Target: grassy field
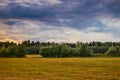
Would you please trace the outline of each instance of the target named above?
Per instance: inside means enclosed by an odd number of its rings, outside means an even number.
[[[120,80],[120,58],[0,58],[0,80]]]

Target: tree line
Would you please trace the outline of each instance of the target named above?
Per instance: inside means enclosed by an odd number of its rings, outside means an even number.
[[[83,57],[100,56],[120,56],[120,42],[96,42],[92,41],[94,42],[85,43],[79,42],[79,41],[75,43],[63,43],[47,42],[43,42],[35,41],[37,42],[28,40],[26,41],[24,41],[20,43],[8,42],[0,42],[0,57],[25,57],[26,54],[39,54],[43,57]]]

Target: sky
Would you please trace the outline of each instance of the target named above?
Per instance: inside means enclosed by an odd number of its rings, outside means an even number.
[[[119,35],[120,29],[120,0],[0,0],[0,41],[16,41],[31,40],[45,42],[49,42],[47,41],[54,42],[75,42],[80,41],[84,42],[99,41],[103,42],[110,41],[116,41],[114,42],[120,41],[120,33]]]

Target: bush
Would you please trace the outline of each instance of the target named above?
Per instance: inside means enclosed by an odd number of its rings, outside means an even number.
[[[30,47],[26,47],[26,50],[28,54],[39,54],[39,52],[40,46],[28,46]]]
[[[18,45],[16,48],[15,56],[18,57],[25,57],[26,52],[25,47],[24,45]]]
[[[52,46],[42,47],[40,51],[40,55],[42,55],[44,57],[67,57],[71,56],[70,52],[71,54],[71,50],[69,46],[65,45],[54,45]]]
[[[58,53],[59,51],[57,46],[45,46],[47,47],[42,47],[40,51],[40,55],[42,55],[44,57],[58,57]]]
[[[88,49],[86,45],[81,45],[80,47],[72,48],[69,46],[65,44],[60,45],[54,46],[55,45],[52,46],[42,47],[40,51],[40,55],[44,57],[72,57],[77,56],[86,57],[91,56],[90,50]]]
[[[23,45],[20,45],[16,46],[9,46],[8,48],[2,47],[0,50],[0,57],[24,57],[26,52],[24,46]]]
[[[79,56],[83,57],[87,57],[91,56],[91,52],[87,47],[87,45],[83,44],[82,45],[77,47],[76,50],[76,55]]]
[[[3,47],[0,49],[0,57],[8,57],[9,56],[8,53],[7,48]]]
[[[111,46],[105,54],[111,56],[120,56],[120,53],[118,49],[117,51],[117,48],[113,46]]]
[[[60,55],[60,57],[68,57],[72,56],[72,52],[71,47],[67,46],[69,45],[64,44],[59,46],[61,46],[61,49],[59,49]]]
[[[16,57],[15,53],[16,55],[16,46],[9,46],[8,49],[8,53],[9,57]]]

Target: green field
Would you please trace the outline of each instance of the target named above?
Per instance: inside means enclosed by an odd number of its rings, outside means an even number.
[[[120,80],[120,58],[0,58],[0,80]]]

